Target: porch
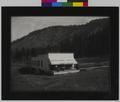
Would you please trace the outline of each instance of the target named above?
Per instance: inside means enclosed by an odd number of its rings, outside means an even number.
[[[71,73],[75,73],[81,71],[77,69],[66,69],[68,70],[61,71],[57,72],[59,71],[53,71],[54,75],[64,74]]]
[[[62,64],[60,65],[50,65],[50,71],[51,69],[54,73],[54,75],[60,74],[73,73],[79,72],[81,70],[78,70],[77,65],[78,64],[65,64],[67,65]]]

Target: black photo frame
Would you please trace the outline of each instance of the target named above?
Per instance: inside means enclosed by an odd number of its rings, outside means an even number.
[[[119,39],[119,35],[118,31],[119,25],[119,13],[118,15],[119,8],[117,7],[84,7],[80,8],[76,7],[77,8],[69,7],[60,7],[52,8],[32,7],[2,7],[2,100],[118,100],[118,96],[119,76],[118,78],[119,72],[119,68],[118,64],[119,56],[119,42],[118,44]],[[11,52],[10,54],[11,34],[11,17],[13,16],[109,16],[111,20],[111,33],[112,31],[111,38],[111,48],[112,46],[111,54],[112,58],[111,56],[111,91],[107,92],[21,92],[15,93],[11,92],[10,87],[10,58]]]

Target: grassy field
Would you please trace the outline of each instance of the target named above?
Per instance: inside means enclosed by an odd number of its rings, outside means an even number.
[[[109,91],[110,89],[110,68],[108,59],[98,58],[86,58],[82,59],[78,59],[80,69],[81,68],[87,68],[96,67],[97,65],[97,69],[88,70],[84,71],[81,70],[80,72],[76,73],[61,75],[52,76],[42,75],[23,75],[19,73],[18,69],[22,67],[22,65],[20,64],[16,64],[12,65],[11,76],[12,77],[11,84],[11,89],[14,91]],[[106,67],[101,67],[103,66],[108,66]]]

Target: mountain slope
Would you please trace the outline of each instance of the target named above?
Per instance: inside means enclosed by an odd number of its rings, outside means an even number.
[[[54,26],[45,28],[41,30],[34,31],[29,34],[26,36],[13,42],[12,43],[12,49],[13,53],[16,49],[19,51],[23,49],[29,49],[29,50],[34,48],[35,49],[39,48],[41,50],[46,48],[49,53],[49,49],[54,48],[53,52],[54,51],[59,51],[59,53],[62,49],[62,52],[70,51],[73,52],[79,52],[79,50],[85,50],[87,46],[91,43],[90,47],[91,46],[95,45],[94,44],[93,40],[97,42],[99,47],[101,43],[103,46],[103,42],[104,42],[106,47],[109,46],[110,38],[110,23],[109,18],[103,18],[105,19],[100,19],[94,20],[84,25],[79,25],[61,26]],[[97,47],[96,44],[95,46],[94,47],[98,48]],[[105,43],[104,41],[105,39]],[[93,39],[94,37],[94,40]],[[98,40],[95,40],[96,39]]]

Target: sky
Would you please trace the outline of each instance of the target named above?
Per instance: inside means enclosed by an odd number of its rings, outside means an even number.
[[[78,17],[73,16],[67,17],[69,16],[59,17],[61,16],[57,17],[47,16],[37,17],[39,16],[35,17],[30,16],[28,17],[20,17],[16,16],[18,17],[11,17],[11,41],[13,41],[17,39],[22,38],[22,37],[27,35],[31,32],[39,29],[42,29],[49,26],[53,26],[64,25],[64,26],[69,25],[78,25],[85,24],[90,21],[96,19],[107,18],[105,17],[80,17],[76,16]]]

